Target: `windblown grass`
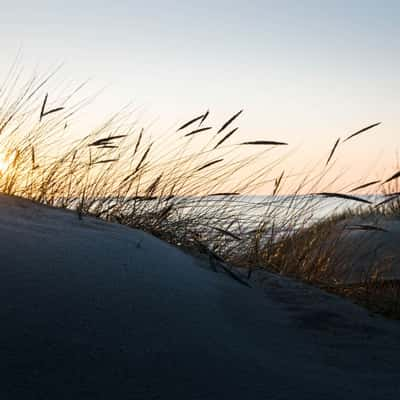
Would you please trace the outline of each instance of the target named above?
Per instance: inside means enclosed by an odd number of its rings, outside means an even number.
[[[268,138],[257,140],[243,140],[243,136],[237,137],[239,128],[234,125],[242,114],[241,110],[214,128],[209,110],[183,123],[168,138],[152,135],[137,122],[132,122],[129,109],[116,113],[88,134],[77,136],[69,131],[69,122],[90,99],[73,103],[77,90],[72,90],[56,102],[47,86],[51,76],[36,77],[22,84],[11,73],[0,94],[0,144],[4,160],[0,178],[0,192],[31,199],[47,205],[75,210],[79,219],[90,215],[143,230],[193,252],[205,253],[212,263],[218,263],[233,277],[242,281],[229,266],[245,268],[247,277],[251,279],[253,270],[264,268],[310,282],[355,299],[393,316],[399,316],[399,284],[386,282],[378,273],[383,267],[371,259],[371,273],[356,285],[348,285],[346,280],[351,269],[346,251],[338,251],[351,231],[345,221],[356,215],[376,213],[382,215],[398,213],[400,196],[397,186],[398,171],[384,181],[369,181],[343,192],[329,191],[335,178],[327,182],[330,165],[340,145],[380,124],[375,123],[350,135],[342,142],[338,138],[321,169],[313,175],[298,175],[299,182],[289,184],[296,175],[282,172],[283,155],[277,150],[288,145],[282,138]],[[329,199],[339,199],[363,206],[318,222],[315,217]],[[378,203],[354,193],[381,185],[387,201]],[[248,197],[262,187],[271,187],[268,197]],[[366,223],[353,225],[352,229],[372,231],[380,227]]]
[[[243,154],[238,145],[231,144],[222,146],[229,138],[222,132],[240,116],[241,111],[235,114],[219,127],[201,126],[209,116],[209,111],[181,125],[176,132],[167,138],[158,136],[155,140],[137,123],[129,123],[129,109],[117,113],[84,137],[73,135],[67,129],[72,116],[80,109],[81,103],[71,103],[74,92],[66,95],[63,101],[49,102],[52,97],[45,89],[48,79],[39,77],[26,84],[23,95],[11,102],[12,91],[8,93],[0,107],[1,147],[8,166],[0,176],[0,188],[3,193],[24,197],[52,206],[75,209],[80,218],[88,214],[143,229],[177,244],[190,243],[196,238],[210,236],[216,232],[227,232],[226,220],[239,221],[239,204],[234,199],[241,196],[245,191],[251,192],[264,182],[270,167],[279,162],[281,155],[269,159],[266,165],[258,166],[260,157],[274,149],[271,145]],[[197,134],[210,136],[207,144],[197,145]],[[227,133],[232,141],[238,127]],[[72,135],[73,140],[65,138]]]

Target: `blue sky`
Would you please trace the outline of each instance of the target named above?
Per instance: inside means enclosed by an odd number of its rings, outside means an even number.
[[[94,88],[108,87],[97,103],[96,113],[85,117],[100,119],[99,115],[131,101],[145,109],[149,119],[156,118],[161,127],[169,127],[210,107],[217,121],[223,120],[239,109],[246,109],[241,124],[241,135],[245,138],[286,140],[302,149],[291,161],[296,164],[302,158],[326,152],[337,137],[346,135],[373,122],[384,121],[383,125],[342,151],[344,158],[364,165],[384,153],[382,163],[393,160],[393,154],[399,144],[400,60],[400,1],[200,1],[39,1],[22,1],[14,0],[1,5],[2,22],[0,26],[1,62],[0,72],[4,72],[21,46],[23,64],[28,69],[38,65],[44,70],[64,61],[62,76],[78,83],[90,77]]]

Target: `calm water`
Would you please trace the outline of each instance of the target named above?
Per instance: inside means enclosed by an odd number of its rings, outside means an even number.
[[[274,230],[281,231],[314,223],[324,218],[349,210],[366,209],[369,205],[351,200],[313,195],[298,196],[233,196],[225,198],[220,197],[198,198],[187,198],[178,200],[183,213],[201,216],[198,220],[206,219],[208,226],[215,226],[239,233],[247,232],[256,229],[263,220],[270,226],[274,225]],[[382,200],[383,196],[363,196],[363,198],[376,203]]]
[[[150,219],[153,212],[162,210],[171,204],[174,211],[169,216],[169,223],[175,219],[177,223],[177,229],[180,229],[179,221],[183,218],[191,220],[190,229],[195,229],[200,233],[208,234],[219,229],[223,229],[242,236],[258,228],[261,222],[265,222],[266,226],[273,229],[275,234],[309,225],[329,216],[349,210],[367,208],[368,205],[355,201],[344,199],[314,195],[280,196],[244,196],[239,196],[175,197],[168,202],[156,200],[139,201],[132,199],[131,203],[125,206],[123,212],[128,214],[132,212],[141,215],[147,213]],[[101,209],[106,209],[115,204],[116,199],[108,199],[106,203],[102,202]],[[363,198],[376,203],[382,200],[383,196],[363,196]],[[100,203],[93,202],[93,209]]]

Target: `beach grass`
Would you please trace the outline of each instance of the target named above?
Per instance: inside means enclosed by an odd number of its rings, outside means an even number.
[[[0,165],[0,192],[26,198],[46,205],[74,210],[79,220],[89,215],[143,230],[195,254],[206,253],[212,262],[217,261],[235,276],[233,268],[245,269],[245,277],[250,283],[253,271],[263,269],[294,277],[352,299],[376,311],[395,318],[400,318],[400,293],[398,280],[387,280],[380,272],[389,268],[389,262],[371,257],[366,268],[369,272],[357,284],[348,280],[352,267],[348,252],[363,251],[345,239],[355,230],[372,232],[379,229],[379,223],[348,224],[354,217],[394,217],[400,215],[400,200],[397,169],[383,181],[370,180],[341,192],[330,192],[329,169],[339,147],[349,140],[359,140],[362,134],[380,124],[374,123],[353,133],[343,140],[337,139],[315,175],[300,175],[295,183],[282,169],[284,154],[279,150],[287,146],[286,138],[268,137],[258,140],[236,140],[243,110],[233,113],[221,124],[213,124],[211,112],[207,110],[184,122],[167,136],[155,136],[133,119],[129,108],[116,113],[86,135],[75,135],[69,129],[70,122],[89,99],[74,100],[79,91],[74,89],[59,99],[53,97],[48,86],[53,74],[35,77],[21,84],[15,71],[11,71],[0,92],[0,141],[2,158]],[[314,218],[327,199],[336,199],[349,202],[349,210],[318,220]],[[381,193],[385,200],[372,201],[361,195],[368,189]],[[268,186],[267,198],[249,202],[249,196]],[[344,251],[346,243],[353,247]]]

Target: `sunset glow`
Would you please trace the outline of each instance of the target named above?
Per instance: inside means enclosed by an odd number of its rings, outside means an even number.
[[[5,174],[10,167],[14,160],[15,160],[16,154],[15,152],[12,153],[6,156],[4,153],[0,153],[0,176]]]
[[[340,163],[334,167],[338,174],[346,170],[346,181],[351,182],[373,172],[376,180],[392,169],[398,147],[400,87],[398,76],[400,65],[399,23],[400,3],[392,0],[386,1],[384,6],[378,2],[353,0],[322,3],[314,0],[278,2],[262,1],[232,5],[230,1],[205,1],[201,7],[194,2],[134,1],[113,3],[89,0],[84,2],[72,0],[67,4],[40,0],[34,8],[31,1],[21,0],[17,7],[12,1],[3,5],[2,13],[4,21],[14,21],[0,25],[0,33],[4,39],[0,56],[0,77],[6,77],[8,69],[16,57],[25,70],[50,70],[62,62],[63,68],[51,82],[54,87],[72,86],[91,79],[81,92],[81,96],[90,95],[102,88],[107,88],[87,110],[80,122],[84,127],[68,134],[68,139],[96,125],[104,118],[129,103],[137,107],[139,125],[152,126],[153,137],[173,132],[177,125],[210,108],[213,122],[217,125],[239,110],[244,108],[235,137],[238,142],[249,140],[275,140],[287,142],[292,153],[283,166],[285,170],[298,172],[300,166],[311,169],[317,160],[326,159],[335,141],[376,122],[383,122],[379,127],[338,148],[335,154]],[[52,92],[50,100],[58,97]]]

